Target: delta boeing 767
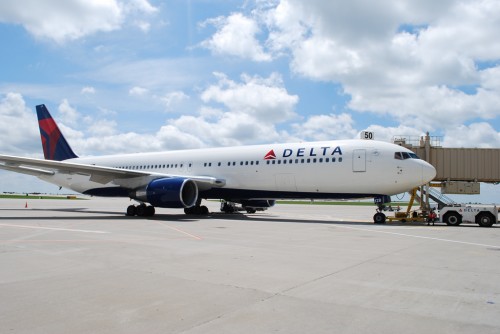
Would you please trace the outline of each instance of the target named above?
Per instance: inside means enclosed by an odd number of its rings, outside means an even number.
[[[140,205],[130,205],[127,209],[127,215],[149,216],[154,215],[154,207],[183,209],[188,214],[208,214],[207,206],[201,206],[202,199],[220,199],[230,203],[238,203],[249,212],[273,206],[276,199],[344,199],[375,198],[386,199],[391,195],[402,193],[430,182],[437,174],[433,166],[417,157],[412,151],[394,144],[371,140],[341,140],[201,149],[88,157],[79,157],[74,153],[45,106],[36,106],[45,160],[5,155],[0,155],[0,169],[32,175],[46,181],[87,195],[109,197],[127,197],[138,201]],[[383,223],[386,217],[380,212],[373,217],[376,222]]]

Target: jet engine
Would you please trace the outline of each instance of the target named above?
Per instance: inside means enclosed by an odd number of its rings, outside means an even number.
[[[194,206],[198,199],[198,188],[195,182],[189,179],[183,178],[164,178],[151,181],[148,185],[135,191],[135,193],[131,195],[131,198],[150,203],[153,206],[167,208],[188,208]]]

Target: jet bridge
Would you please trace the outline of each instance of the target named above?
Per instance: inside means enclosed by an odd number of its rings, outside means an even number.
[[[420,195],[416,198],[421,204],[423,210],[429,210],[429,199],[433,199],[440,207],[453,204],[451,200],[444,195],[447,194],[469,194],[471,195],[480,194],[480,183],[492,183],[496,184],[500,183],[500,149],[490,148],[445,148],[441,146],[441,137],[431,136],[427,132],[426,136],[419,137],[401,136],[397,136],[392,139],[394,143],[407,148],[414,152],[421,158],[433,165],[436,169],[437,174],[431,185],[423,186],[420,190]],[[441,188],[441,193],[431,188],[437,187]]]

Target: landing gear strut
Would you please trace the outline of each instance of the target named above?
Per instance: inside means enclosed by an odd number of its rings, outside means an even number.
[[[385,224],[386,222],[386,215],[382,212],[385,208],[385,204],[391,202],[391,200],[390,196],[384,195],[382,196],[378,196],[374,198],[374,202],[377,206],[377,212],[373,217],[374,223],[377,224]]]
[[[155,208],[152,206],[144,204],[142,204],[135,206],[136,205],[131,205],[127,207],[127,210],[126,215],[129,216],[134,216],[147,217],[154,216],[155,212]]]

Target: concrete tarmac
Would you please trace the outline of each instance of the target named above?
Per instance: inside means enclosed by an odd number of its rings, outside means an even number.
[[[379,226],[371,224],[374,207],[291,205],[278,205],[263,213],[226,215],[218,212],[218,203],[208,202],[212,215],[201,217],[183,215],[180,210],[158,209],[155,218],[126,217],[123,213],[130,201],[121,199],[59,200],[29,200],[25,209],[25,200],[0,200],[0,333],[7,333],[300,333],[500,333],[500,227],[482,228],[475,225],[453,226],[391,223]]]

